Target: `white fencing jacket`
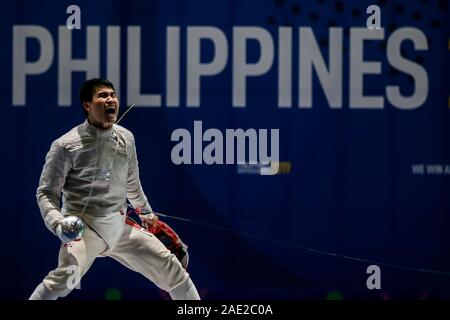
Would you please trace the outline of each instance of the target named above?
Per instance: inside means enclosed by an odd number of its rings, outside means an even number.
[[[36,196],[41,213],[47,227],[54,233],[58,222],[66,215],[74,215],[81,216],[84,222],[88,225],[102,237],[111,249],[116,245],[122,233],[126,214],[122,214],[119,210],[124,209],[127,197],[133,207],[142,207],[149,211],[153,211],[143,191],[139,178],[139,171],[134,138],[133,134],[121,126],[114,124],[110,129],[102,130],[92,126],[86,121],[54,141],[46,157]],[[62,194],[62,208],[61,205],[61,192]]]

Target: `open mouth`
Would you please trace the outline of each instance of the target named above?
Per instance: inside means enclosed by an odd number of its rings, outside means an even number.
[[[106,113],[112,115],[116,113],[114,112],[116,112],[114,107],[107,107],[105,111]]]

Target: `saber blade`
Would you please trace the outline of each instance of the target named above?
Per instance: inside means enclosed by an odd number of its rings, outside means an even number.
[[[136,105],[135,103],[131,105],[124,113],[116,122],[117,125],[127,113]]]

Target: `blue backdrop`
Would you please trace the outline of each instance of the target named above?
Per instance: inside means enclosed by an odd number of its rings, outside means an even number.
[[[77,95],[80,84],[88,77],[99,76],[113,79],[119,89],[123,112],[126,104],[138,103],[121,123],[135,134],[143,187],[154,209],[192,222],[165,218],[189,246],[190,260],[189,271],[204,299],[238,298],[319,299],[450,298],[450,196],[450,135],[449,48],[449,1],[233,0],[80,1],[20,0],[0,3],[0,102],[3,110],[1,164],[3,170],[2,201],[5,205],[0,238],[2,252],[0,298],[26,299],[45,275],[56,266],[59,242],[44,226],[34,196],[46,154],[52,141],[84,120]],[[241,171],[237,165],[173,164],[170,154],[176,144],[170,137],[178,127],[192,131],[196,120],[202,121],[203,129],[279,129],[279,157],[284,169],[274,176]],[[80,285],[67,299],[140,298],[160,299],[168,297],[141,276],[130,271],[109,258],[98,259]],[[327,89],[342,103],[332,104],[314,65],[310,91],[299,79],[308,64],[299,60],[316,47],[327,70],[332,63],[342,70]],[[267,67],[259,66],[259,74],[247,76],[245,89],[235,81],[244,69],[238,62],[243,58],[247,66],[258,65],[265,54],[270,62]],[[376,3],[380,8],[382,32],[366,29],[367,7]],[[377,96],[383,103],[350,101],[360,91],[350,73],[362,72],[363,96]],[[420,102],[402,108],[399,101],[388,96],[387,89],[396,85],[405,98],[415,95]],[[369,265],[380,266],[381,288],[370,290],[366,285]],[[72,13],[65,12],[72,3],[80,6],[80,29],[68,30],[66,24]],[[369,37],[362,42],[362,61],[380,64],[371,71],[357,61],[357,29]],[[211,75],[200,76],[199,85],[189,81],[201,64],[211,67]],[[197,30],[206,30],[196,62],[194,49]],[[241,30],[248,31],[249,37],[243,50],[239,37]],[[245,106],[238,106],[234,98],[245,92]],[[298,103],[302,95],[312,98],[310,105]],[[261,43],[258,32],[269,36],[269,42]],[[400,45],[395,47],[395,35],[403,35]],[[198,93],[198,107],[188,101]],[[307,30],[312,32],[314,42],[306,41]],[[397,62],[389,54],[403,57],[403,62]],[[418,43],[423,35],[425,47]],[[75,60],[86,61],[76,66]]]

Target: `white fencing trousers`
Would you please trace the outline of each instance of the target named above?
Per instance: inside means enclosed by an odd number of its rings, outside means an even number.
[[[49,273],[30,296],[30,300],[55,299],[66,296],[76,287],[78,282],[87,271],[97,257],[102,256],[107,256],[111,257],[132,270],[140,273],[160,288],[168,292],[173,299],[187,300],[200,299],[197,291],[188,274],[176,257],[152,234],[143,230],[125,224],[122,235],[116,247],[111,251],[107,252],[107,243],[87,225],[82,240],[72,242],[60,247],[58,267]]]

